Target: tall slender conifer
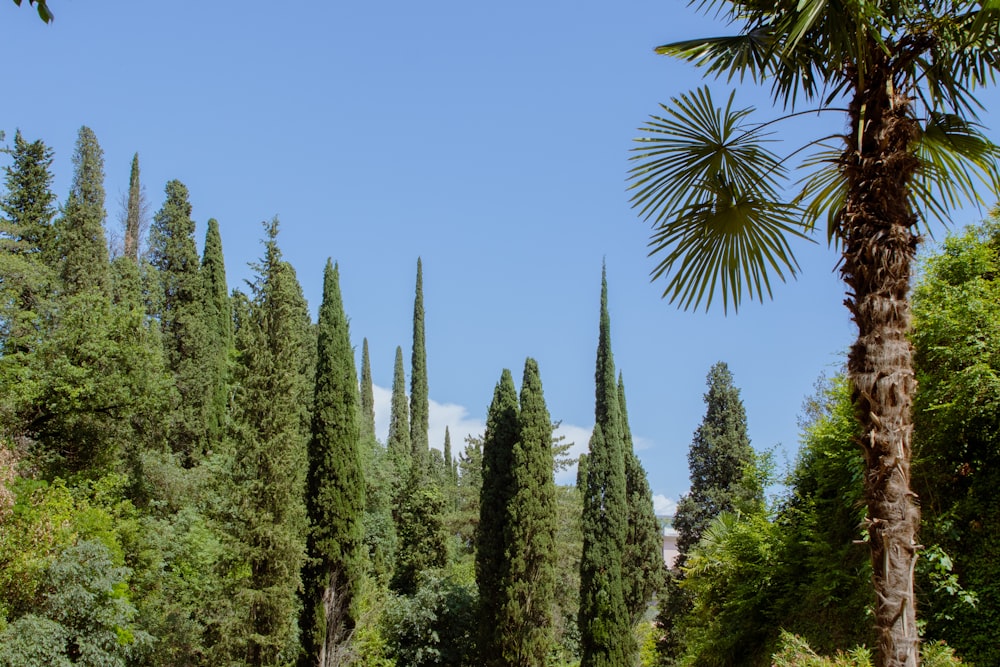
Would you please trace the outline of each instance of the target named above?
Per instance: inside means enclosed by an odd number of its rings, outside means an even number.
[[[138,263],[142,212],[142,192],[140,184],[140,174],[138,153],[135,153],[132,160],[130,175],[129,188],[126,206],[124,244],[124,255],[135,263]]]
[[[104,179],[104,163],[103,152],[92,130],[85,126],[80,128],[73,157],[74,173],[70,194],[56,225],[60,263],[60,273],[65,291],[70,294],[95,289],[103,293],[109,288],[109,255],[103,225],[106,217]]]
[[[230,376],[229,366],[231,352],[233,348],[232,309],[226,277],[221,237],[218,222],[209,218],[200,271],[202,309],[206,334],[206,368],[209,372],[207,405],[205,410],[207,435],[210,446],[221,441],[227,417]]]
[[[363,438],[375,439],[375,420],[373,386],[369,353],[368,340],[364,337],[362,349],[362,359],[360,387],[360,410],[361,418],[360,427]]]
[[[394,375],[390,411],[390,419],[387,440],[387,448],[389,457],[393,467],[397,485],[402,485],[409,475],[412,453],[410,442],[409,416],[405,388],[405,378],[402,352],[401,347],[397,346],[394,365]]]
[[[504,369],[497,385],[488,412],[482,452],[482,484],[480,494],[480,517],[476,535],[476,576],[480,597],[480,612],[479,645],[482,664],[488,667],[499,667],[506,665],[501,630],[505,598],[504,582],[508,571],[505,534],[508,507],[513,493],[513,450],[518,438],[519,409],[517,393],[510,370]]]
[[[422,264],[418,257],[413,318],[413,340],[411,356],[410,435],[414,467],[419,468],[426,467],[429,445],[428,439],[429,421],[429,397],[425,337]]]
[[[354,599],[362,569],[364,483],[359,450],[359,393],[347,318],[344,312],[339,284],[339,270],[328,261],[325,269],[323,297],[318,320],[318,349],[306,500],[310,526],[308,537],[308,565],[304,572],[304,596],[301,628],[305,655],[299,663],[304,667],[341,665],[346,660],[346,643],[357,622]]]
[[[606,272],[602,272],[599,338],[595,379],[596,383],[595,426],[590,442],[584,489],[583,529],[584,534],[581,564],[581,587],[579,621],[582,653],[581,667],[618,667],[629,664],[634,649],[628,611],[625,606],[622,573],[622,562],[627,530],[627,508],[622,425],[610,336],[610,320],[608,312]]]

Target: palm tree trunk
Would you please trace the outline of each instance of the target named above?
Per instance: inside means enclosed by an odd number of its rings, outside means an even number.
[[[909,99],[893,93],[878,71],[869,71],[867,87],[857,92],[851,108],[852,132],[841,163],[849,185],[842,222],[843,253],[842,276],[849,289],[846,303],[860,332],[849,353],[848,368],[855,409],[864,434],[860,440],[866,463],[865,490],[868,512],[867,522],[876,597],[875,611],[879,667],[918,667],[919,639],[915,622],[914,567],[916,560],[919,511],[910,483],[910,468],[912,428],[911,403],[916,386],[909,337],[911,319],[908,292],[911,268],[917,245],[916,218],[907,198],[908,185],[919,164],[911,151],[918,127],[909,112]]]

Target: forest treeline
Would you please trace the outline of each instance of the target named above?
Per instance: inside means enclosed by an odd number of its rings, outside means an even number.
[[[72,188],[62,203],[52,191],[52,149],[17,133],[7,150],[0,196],[0,666],[67,665],[451,665],[598,666],[819,664],[804,656],[850,650],[851,664],[864,664],[872,638],[871,566],[864,541],[861,457],[848,389],[840,376],[821,383],[803,411],[801,449],[791,470],[779,477],[771,459],[750,447],[746,415],[733,375],[722,361],[707,373],[706,412],[690,446],[691,489],[677,504],[680,562],[668,573],[645,471],[633,452],[623,375],[614,365],[606,277],[602,275],[595,374],[595,426],[574,486],[555,485],[554,472],[574,465],[545,405],[541,368],[529,357],[520,373],[500,371],[483,434],[461,443],[430,443],[422,263],[417,259],[409,381],[402,346],[396,348],[388,436],[376,439],[370,351],[362,338],[359,370],[334,262],[327,262],[317,320],[313,322],[294,268],[281,257],[278,219],[263,224],[264,251],[245,290],[228,290],[219,224],[211,219],[199,254],[187,188],[177,180],[165,184],[163,204],[149,218],[135,155],[120,230],[106,226],[103,154],[94,133],[82,127],[74,150]],[[992,630],[1000,623],[1000,588],[993,546],[1000,535],[1000,503],[995,498],[1000,410],[1000,217],[996,216],[928,256],[913,295],[919,381],[913,474],[923,513],[918,599],[927,666],[964,659],[979,665],[1000,664]],[[783,481],[777,498],[764,493]]]

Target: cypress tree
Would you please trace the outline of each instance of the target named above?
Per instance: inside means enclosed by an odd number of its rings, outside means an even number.
[[[206,335],[206,367],[209,371],[207,404],[205,412],[207,437],[210,445],[220,441],[224,432],[228,409],[229,385],[229,360],[233,348],[232,307],[227,284],[221,237],[218,222],[212,217],[208,224],[200,270],[202,310]]]
[[[627,530],[626,490],[623,449],[623,433],[610,337],[610,320],[607,307],[607,291],[606,272],[602,272],[599,338],[595,379],[596,383],[595,427],[590,441],[585,486],[583,490],[583,553],[581,561],[581,587],[579,621],[582,653],[581,667],[619,667],[630,663],[634,648],[627,610],[625,606],[622,570],[622,560]]]
[[[180,181],[172,180],[165,187],[166,198],[160,210],[155,214],[150,236],[150,260],[159,277],[162,300],[159,315],[168,366],[174,377],[179,399],[173,416],[172,445],[188,466],[198,463],[206,446],[209,429],[218,428],[219,415],[209,418],[209,407],[217,389],[212,379],[213,371],[218,371],[217,356],[212,355],[209,331],[204,305],[205,293],[199,270],[200,265],[195,238],[195,223],[191,217],[191,206],[187,189]]]
[[[142,193],[140,185],[140,175],[138,153],[135,153],[132,161],[130,175],[128,195],[126,207],[125,222],[124,255],[138,264],[141,227],[142,209]]]
[[[508,520],[507,514],[513,491],[513,450],[518,438],[519,410],[517,393],[510,370],[504,369],[495,388],[493,399],[488,411],[482,451],[482,481],[479,506],[480,516],[476,534],[476,577],[480,598],[480,610],[479,645],[482,664],[489,666],[505,665],[501,627],[505,598],[504,584],[507,574],[507,562],[505,530]]]
[[[411,356],[410,438],[413,455],[413,463],[415,467],[426,466],[429,446],[428,438],[429,422],[429,399],[426,356],[422,276],[422,263],[418,257],[413,320],[413,340]]]
[[[360,425],[362,437],[374,440],[375,436],[375,420],[373,386],[367,337],[363,339],[362,354],[361,389],[360,400],[361,420]]]
[[[293,268],[283,261],[277,243],[278,219],[266,224],[265,256],[259,266],[251,303],[236,309],[240,316],[236,338],[238,357],[233,425],[233,457],[228,476],[230,483],[228,525],[234,539],[235,556],[226,578],[233,588],[229,598],[239,614],[225,620],[220,630],[221,649],[230,662],[255,666],[285,664],[297,658],[299,647],[296,619],[299,611],[300,572],[304,559],[307,522],[303,496],[307,463],[308,417],[311,389],[309,347],[315,347],[307,307]]]
[[[688,552],[700,541],[703,531],[714,518],[724,511],[732,511],[762,497],[762,490],[747,473],[755,461],[747,430],[747,418],[740,395],[727,364],[720,361],[713,365],[707,376],[708,391],[704,396],[706,411],[702,421],[695,433],[688,454],[691,485],[690,491],[679,500],[674,523],[678,533],[679,565],[683,563]]]
[[[444,470],[444,479],[450,487],[454,486],[457,480],[457,470],[454,463],[452,452],[450,432],[448,426],[446,426],[443,448]]]
[[[627,504],[627,530],[622,565],[625,606],[629,613],[633,626],[641,620],[653,595],[663,586],[665,574],[665,566],[662,554],[662,534],[657,520],[646,473],[634,450],[633,442],[628,420],[623,378],[619,372],[618,391],[624,436],[625,477]]]
[[[299,663],[304,666],[341,664],[346,642],[356,624],[355,594],[362,569],[362,524],[364,508],[364,485],[359,448],[359,393],[347,318],[344,312],[339,284],[339,269],[328,261],[325,269],[323,297],[318,320],[318,347],[306,501],[310,525],[308,544],[309,566],[305,569],[302,624],[304,654]]]
[[[499,625],[505,664],[518,667],[541,667],[545,665],[554,640],[552,615],[555,597],[555,529],[556,513],[552,438],[553,426],[545,403],[537,362],[529,357],[525,364],[520,399],[518,438],[511,455],[511,473],[512,489],[503,533],[506,544],[506,571],[502,587],[504,598],[502,614]]]
[[[394,366],[394,377],[392,391],[389,428],[387,438],[387,449],[397,482],[397,488],[402,485],[402,481],[407,478],[410,468],[411,453],[408,409],[405,391],[405,381],[402,351],[397,345]]]
[[[103,293],[108,287],[108,250],[103,227],[105,218],[104,161],[103,152],[92,130],[85,126],[80,128],[76,146],[73,156],[74,174],[70,193],[61,218],[56,224],[60,274],[65,291],[70,295],[90,290],[96,290]]]

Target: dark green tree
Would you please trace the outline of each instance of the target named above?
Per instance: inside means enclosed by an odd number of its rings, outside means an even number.
[[[426,473],[416,470],[409,475],[401,497],[398,502],[398,517],[397,521],[398,545],[394,574],[391,582],[392,590],[409,596],[415,593],[430,570],[445,567],[447,560],[447,538],[443,523],[444,498],[439,488],[434,484],[428,483]]]
[[[167,362],[175,380],[178,398],[172,421],[171,445],[188,467],[201,460],[208,443],[208,429],[219,427],[220,415],[209,410],[217,388],[213,382],[213,375],[219,371],[218,357],[212,354],[209,326],[205,311],[207,297],[200,272],[200,264],[195,238],[195,223],[191,217],[191,206],[187,189],[180,181],[172,180],[165,185],[166,199],[160,210],[155,214],[150,235],[149,257],[159,276],[162,299],[160,310],[157,314],[163,334]],[[219,318],[217,314],[211,324],[218,326]]]
[[[48,7],[46,0],[28,0],[29,5],[35,6],[39,17],[43,22],[50,23],[54,19],[54,15]],[[23,0],[13,0],[16,5],[21,6]]]
[[[143,207],[143,200],[140,182],[140,174],[138,153],[135,153],[132,160],[128,193],[126,202],[124,240],[124,256],[138,263]]]
[[[239,316],[236,337],[238,360],[236,368],[231,463],[224,474],[229,483],[225,521],[230,534],[232,555],[227,576],[230,605],[237,612],[223,620],[219,630],[219,651],[228,661],[255,666],[285,664],[296,659],[300,649],[297,624],[299,609],[300,570],[304,560],[307,523],[304,495],[309,433],[307,428],[312,389],[311,362],[315,347],[307,307],[293,268],[283,260],[277,242],[278,220],[265,224],[265,256],[255,268],[258,272],[249,304],[234,308]]]
[[[747,419],[743,404],[729,368],[724,362],[718,362],[710,369],[707,379],[708,391],[704,396],[706,411],[702,421],[695,433],[688,454],[691,485],[689,492],[679,500],[673,526],[678,530],[679,566],[683,565],[687,553],[698,543],[704,530],[714,517],[724,511],[747,509],[747,504],[762,499],[762,491],[752,473],[754,454],[747,431]]]
[[[580,566],[581,580],[579,623],[582,649],[581,667],[617,667],[630,663],[635,648],[631,632],[629,613],[625,606],[622,562],[627,532],[627,507],[624,453],[624,437],[610,336],[610,320],[608,312],[606,272],[602,272],[599,336],[595,377],[596,385],[595,424],[589,445],[583,494],[583,553]]]
[[[389,458],[393,466],[393,474],[396,480],[397,489],[402,488],[410,472],[412,452],[410,444],[409,416],[405,388],[405,379],[401,346],[397,347],[395,357],[389,426],[386,444]]]
[[[479,522],[476,532],[476,578],[480,601],[479,645],[482,664],[487,666],[507,664],[502,648],[504,640],[501,630],[505,597],[504,583],[508,572],[505,527],[508,522],[508,510],[513,491],[513,449],[518,440],[519,410],[517,391],[510,371],[505,368],[495,389],[493,399],[489,408],[482,450],[482,481],[479,499]]]
[[[914,580],[919,510],[910,483],[912,400],[916,387],[909,336],[911,322],[908,293],[921,222],[933,217],[947,220],[950,210],[966,201],[982,203],[980,184],[990,193],[1000,192],[1000,149],[978,125],[978,91],[996,81],[1000,63],[995,55],[1000,13],[995,0],[904,0],[865,2],[722,0],[698,5],[734,27],[736,35],[682,40],[659,47],[658,52],[683,58],[724,79],[769,83],[772,101],[797,116],[829,110],[843,118],[832,135],[826,123],[815,139],[781,157],[768,148],[774,123],[752,120],[752,109],[735,107],[732,95],[725,109],[714,106],[707,88],[675,98],[664,116],[650,121],[632,173],[635,205],[655,223],[651,253],[663,257],[652,275],[668,278],[665,294],[689,307],[718,292],[736,307],[745,294],[762,299],[772,280],[799,270],[788,241],[813,233],[820,217],[827,217],[827,237],[841,253],[840,272],[846,286],[846,305],[859,331],[847,363],[867,467],[865,482],[880,667],[917,666],[919,643]],[[804,175],[786,190],[790,159],[805,148]]]
[[[506,571],[501,584],[503,603],[498,626],[501,643],[501,654],[506,665],[522,667],[544,667],[554,644],[553,625],[553,611],[555,601],[556,521],[552,423],[546,406],[537,362],[529,357],[525,363],[521,390],[517,440],[513,447],[510,458],[511,493],[503,529],[506,559]]]
[[[207,403],[205,413],[207,438],[210,447],[221,440],[225,432],[230,388],[230,361],[233,350],[232,307],[227,284],[221,237],[218,222],[212,217],[208,222],[203,255],[199,272],[201,287],[202,310],[206,332],[206,358],[209,381]]]
[[[309,444],[306,504],[310,526],[307,544],[308,564],[304,573],[302,629],[304,654],[299,662],[304,666],[344,664],[346,657],[346,645],[357,622],[357,610],[354,602],[363,568],[362,552],[363,544],[364,482],[360,458],[359,395],[347,317],[344,311],[339,283],[339,269],[328,260],[324,274],[323,299],[318,316],[318,348],[311,438]]]
[[[93,289],[103,293],[108,287],[108,250],[104,232],[105,211],[104,165],[103,152],[92,130],[85,126],[80,128],[73,157],[74,173],[69,197],[56,224],[57,244],[60,274],[64,290],[70,295]]]
[[[625,604],[633,625],[637,624],[646,612],[648,604],[664,584],[665,568],[662,552],[663,546],[661,529],[655,514],[651,492],[645,470],[635,453],[628,419],[623,378],[619,372],[618,391],[624,436],[625,475],[627,504],[627,531],[622,566]]]
[[[368,344],[368,340],[364,337],[362,348],[362,356],[360,390],[360,402],[361,420],[360,425],[362,437],[375,439],[375,418],[373,384]]]
[[[422,263],[418,257],[413,318],[413,339],[411,355],[410,426],[410,442],[413,454],[412,458],[414,468],[426,467],[429,444],[428,440],[429,418],[429,401],[425,334],[423,292]]]

